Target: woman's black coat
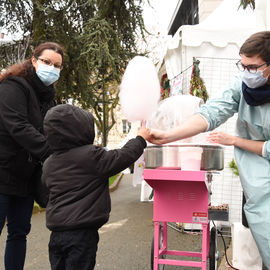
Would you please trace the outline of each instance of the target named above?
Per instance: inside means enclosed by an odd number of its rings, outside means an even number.
[[[32,192],[33,186],[33,176],[37,167],[40,166],[40,162],[44,161],[50,153],[49,147],[43,134],[43,119],[47,110],[54,105],[54,91],[53,86],[46,87],[34,73],[30,80],[20,77],[12,76],[7,78],[0,83],[0,194],[26,196]]]

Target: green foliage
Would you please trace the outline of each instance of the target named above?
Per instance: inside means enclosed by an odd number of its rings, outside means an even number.
[[[151,194],[150,194],[148,199],[150,200],[153,199],[154,195],[154,189],[152,189]]]
[[[233,170],[232,171],[235,175],[239,176],[239,173],[238,168],[236,164],[234,159],[231,159],[233,160],[229,163],[229,167]]]
[[[53,41],[61,44],[65,47],[64,67],[56,87],[57,103],[66,103],[69,98],[86,109],[90,109],[94,112],[99,133],[102,133],[103,145],[106,146],[108,133],[115,123],[114,110],[118,103],[119,83],[128,61],[137,54],[136,45],[136,37],[139,33],[143,37],[145,32],[141,5],[144,0],[15,0],[0,1],[0,9],[4,11],[0,15],[0,20],[8,31],[12,33],[18,33],[18,29],[22,34],[22,41],[30,37],[30,46],[24,49],[26,57],[30,56],[34,47],[38,44],[45,41]],[[0,47],[0,68],[7,65],[5,54],[10,54],[8,50]]]
[[[200,76],[200,74],[199,63],[201,62],[194,57],[193,60],[193,69],[191,78],[190,83],[190,94],[194,96],[201,98],[205,103],[209,97],[203,80]]]
[[[240,2],[239,9],[242,5],[243,9],[246,9],[248,6],[251,7],[254,11],[255,7],[255,0],[240,0]]]
[[[11,44],[9,43],[3,43],[0,47],[0,70],[1,70],[12,64],[16,62],[24,61],[26,56],[26,54],[29,48],[29,41],[30,43],[29,37],[27,37],[21,40],[15,41],[14,40]]]
[[[14,33],[18,33],[18,31],[22,32],[26,36],[32,24],[32,12],[31,14],[32,6],[32,0],[3,0],[5,1],[0,1],[0,23],[1,21],[0,27],[2,27],[8,30],[8,32]]]
[[[111,186],[117,178],[119,175],[120,174],[116,174],[116,175],[110,177],[109,180],[109,186]]]
[[[162,86],[161,93],[161,98],[162,100],[169,97],[170,95],[170,83],[169,79],[166,78],[164,81],[163,88]]]
[[[33,212],[32,210],[33,214],[39,212],[45,211],[46,209],[39,206],[39,204],[34,201]]]

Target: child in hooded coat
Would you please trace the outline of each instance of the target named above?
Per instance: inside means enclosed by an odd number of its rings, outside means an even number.
[[[122,171],[136,161],[142,154],[146,145],[145,139],[149,137],[149,130],[145,128],[140,129],[136,138],[130,140],[120,149],[111,150],[107,151],[103,148],[93,144],[95,136],[94,125],[94,119],[91,113],[80,108],[67,104],[55,106],[47,112],[44,122],[44,131],[53,153],[44,163],[42,179],[49,189],[49,199],[46,210],[46,224],[51,233],[49,245],[49,257],[52,270],[78,270],[89,270],[94,269],[99,238],[98,229],[108,221],[111,207],[108,178]]]

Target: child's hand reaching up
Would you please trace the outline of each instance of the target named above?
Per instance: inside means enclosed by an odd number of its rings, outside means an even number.
[[[142,126],[138,131],[138,134],[137,135],[142,137],[146,140],[148,140],[150,137],[150,129],[145,127],[146,126]]]

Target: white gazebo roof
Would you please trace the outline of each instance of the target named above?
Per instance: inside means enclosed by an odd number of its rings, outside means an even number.
[[[204,21],[196,25],[182,25],[175,34],[167,48],[170,49],[178,47],[179,40],[182,39],[182,45],[195,47],[199,46],[204,42],[208,42],[217,47],[226,47],[228,43],[236,43],[239,47],[250,34],[270,28],[270,16],[268,19],[267,14],[270,14],[270,0],[256,0],[256,9],[254,10],[248,7],[247,9],[239,8],[239,1],[233,0],[224,0]]]

